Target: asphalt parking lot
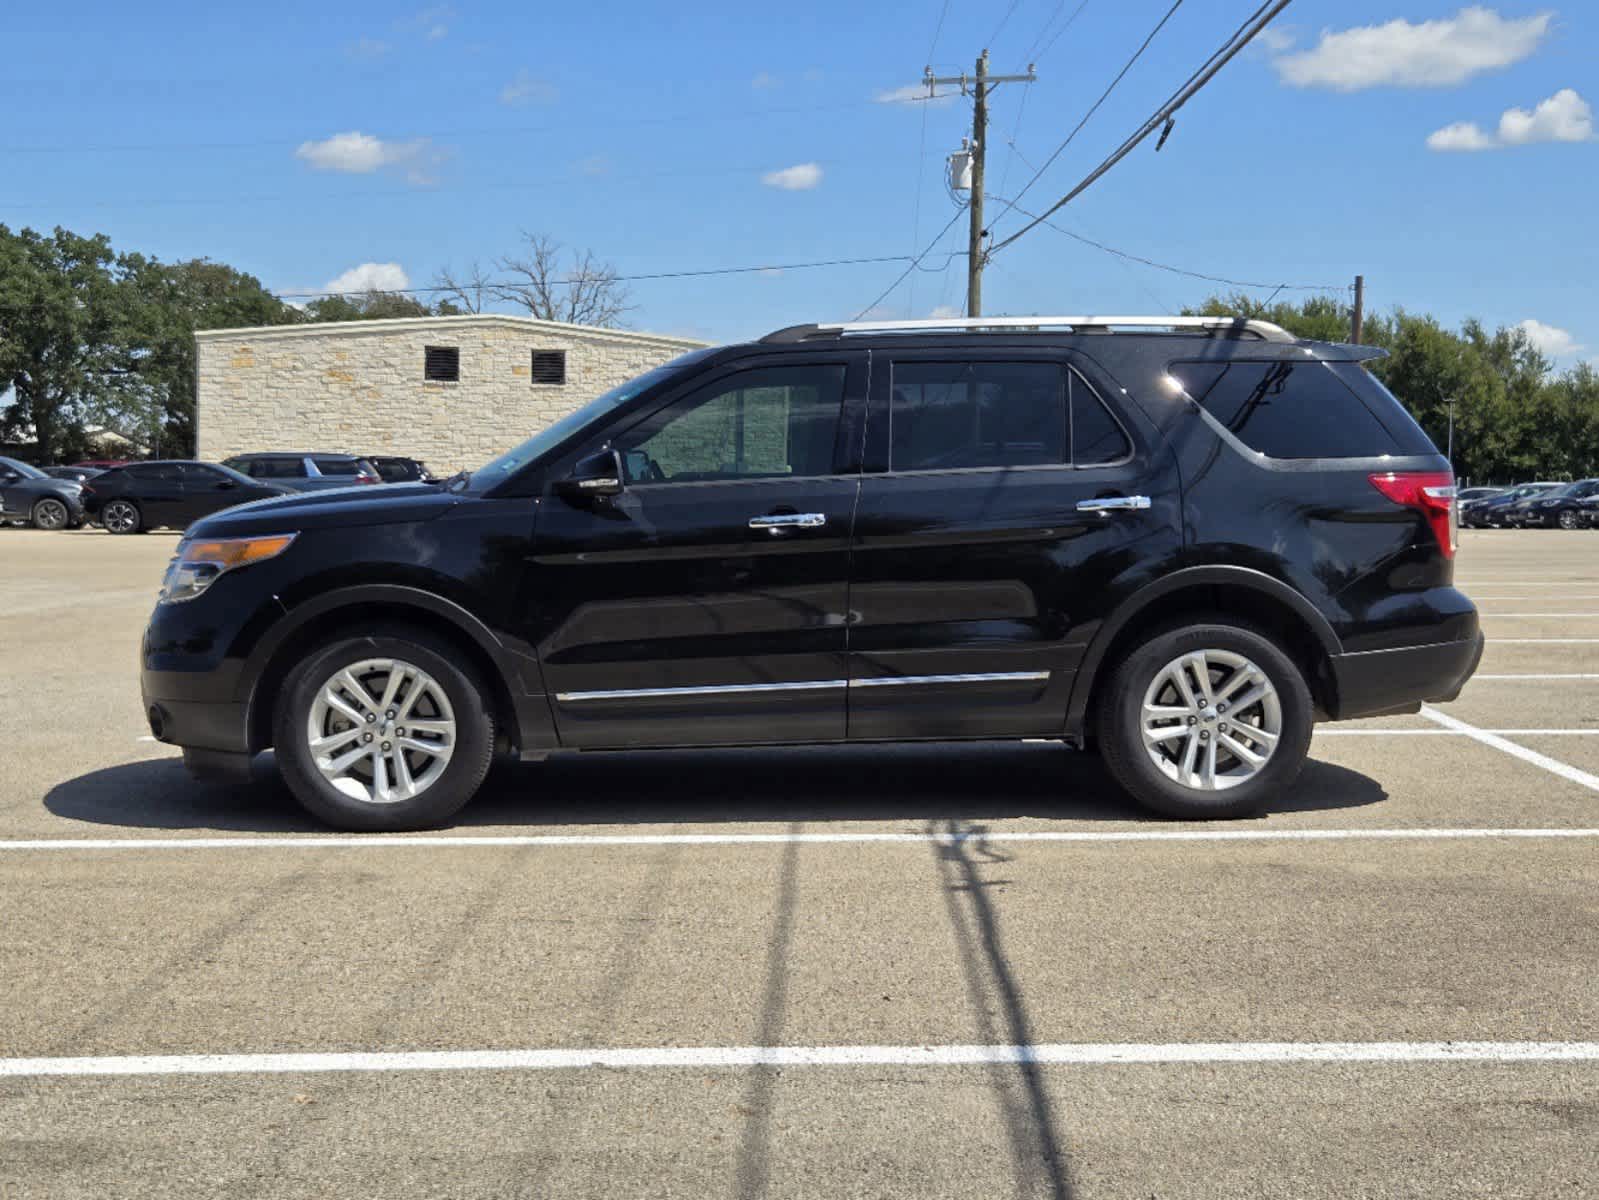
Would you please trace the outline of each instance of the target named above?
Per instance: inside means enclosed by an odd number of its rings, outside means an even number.
[[[1483,612],[1489,643],[1479,675],[1458,701],[1421,714],[1323,727],[1296,791],[1270,816],[1208,827],[1152,821],[1115,794],[1093,759],[1047,744],[592,755],[509,770],[444,835],[332,836],[305,819],[269,772],[241,787],[189,781],[174,750],[148,740],[137,693],[136,645],[174,536],[0,532],[0,1196],[1056,1196],[1091,1197],[1599,1196],[1599,532],[1465,532],[1458,575]]]

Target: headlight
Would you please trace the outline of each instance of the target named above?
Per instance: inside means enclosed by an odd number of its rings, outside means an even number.
[[[273,558],[288,548],[297,535],[292,534],[257,537],[184,541],[166,573],[160,595],[160,602],[179,602],[197,597],[224,573],[257,562]]]

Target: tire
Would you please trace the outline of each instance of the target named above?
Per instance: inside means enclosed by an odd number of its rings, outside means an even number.
[[[1314,708],[1302,670],[1276,642],[1259,631],[1215,618],[1157,631],[1117,664],[1099,704],[1098,723],[1104,761],[1113,778],[1139,803],[1166,816],[1181,819],[1227,819],[1255,814],[1295,781],[1308,755]],[[1204,653],[1216,703],[1194,707],[1191,721],[1170,670],[1195,653]],[[1159,706],[1184,711],[1153,718],[1162,737],[1146,747],[1143,714],[1146,694]],[[1259,689],[1264,694],[1230,720],[1224,702],[1246,700]],[[1217,749],[1210,776],[1215,787],[1205,787],[1204,770],[1212,746]],[[1229,743],[1264,759],[1254,766],[1228,748]],[[1192,771],[1184,774],[1184,754],[1191,743],[1195,748]],[[1200,686],[1189,687],[1197,702],[1205,698]],[[1195,685],[1198,677],[1191,669],[1181,677]],[[1274,744],[1263,741],[1276,725]]]
[[[491,764],[495,739],[494,720],[480,679],[459,665],[457,649],[421,629],[403,628],[341,639],[314,650],[290,671],[280,692],[274,720],[276,758],[287,787],[310,813],[334,828],[356,831],[403,831],[436,827],[455,815],[476,794]],[[402,678],[386,709],[379,704],[395,669]],[[313,726],[324,739],[344,739],[321,747],[321,763],[311,744]],[[341,672],[349,672],[364,691],[364,704],[346,681],[334,686]],[[331,686],[343,709],[325,699]],[[407,746],[429,746],[429,751],[401,749],[402,737]],[[445,752],[444,730],[454,728]],[[403,779],[409,778],[415,789],[409,796]],[[405,723],[417,722],[407,737]],[[346,712],[364,718],[358,724]]]
[[[57,531],[67,528],[71,521],[71,514],[66,504],[58,498],[48,496],[41,498],[34,503],[30,513],[31,524],[40,530]]]
[[[1559,513],[1556,522],[1562,530],[1573,530],[1579,528],[1579,521],[1577,513],[1568,509]]]
[[[108,532],[120,535],[140,532],[143,527],[143,519],[141,510],[135,502],[117,497],[107,502],[102,509],[100,515],[100,522]]]

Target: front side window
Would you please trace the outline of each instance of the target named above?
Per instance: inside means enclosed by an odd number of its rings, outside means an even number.
[[[616,439],[630,483],[699,482],[824,475],[832,473],[846,369],[842,364],[774,367],[740,372],[675,401]]]

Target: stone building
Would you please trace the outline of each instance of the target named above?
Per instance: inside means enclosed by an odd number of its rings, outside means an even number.
[[[197,455],[212,462],[250,451],[299,450],[401,455],[422,459],[439,474],[478,465],[621,382],[703,344],[680,338],[543,321],[525,317],[485,314],[197,331]]]

